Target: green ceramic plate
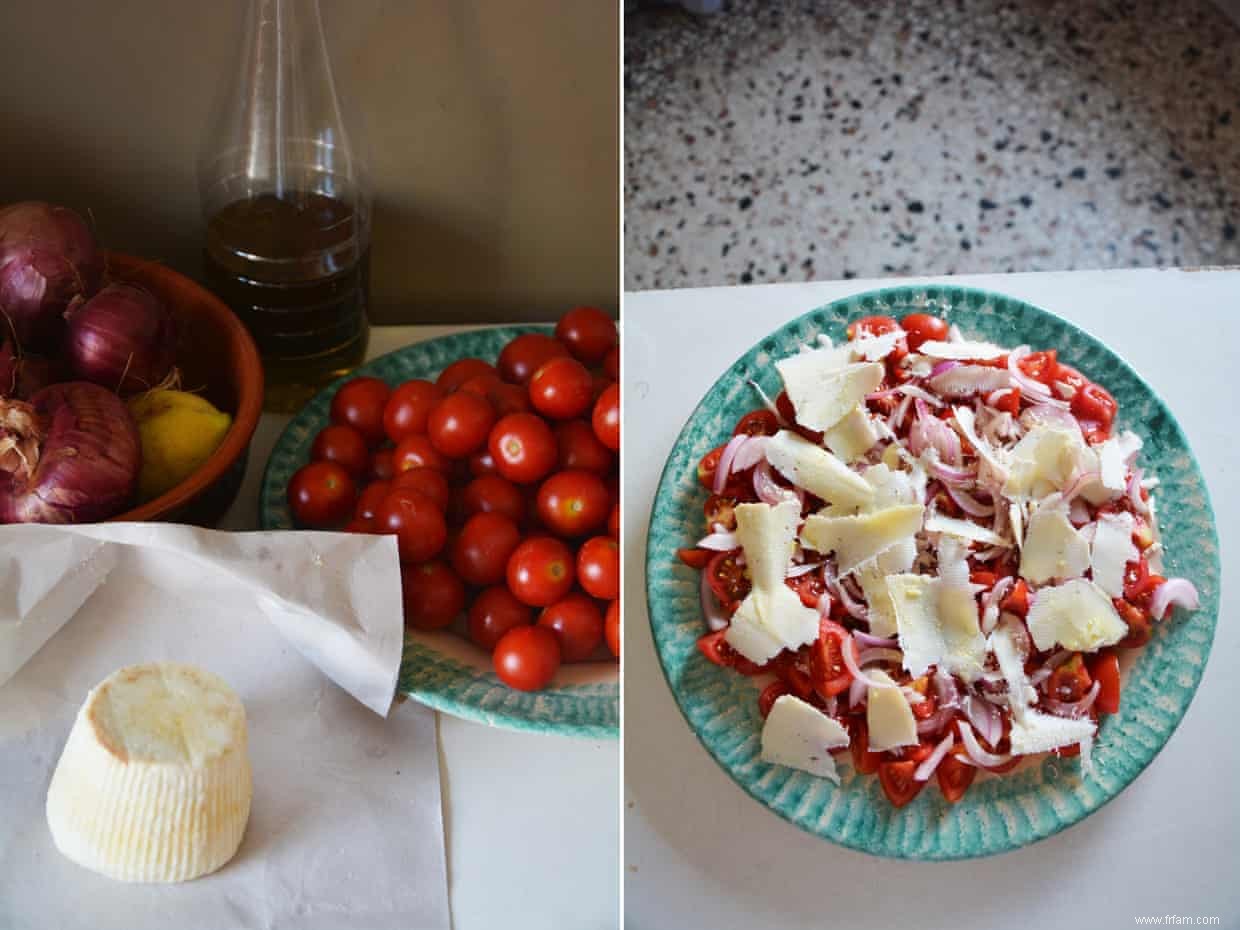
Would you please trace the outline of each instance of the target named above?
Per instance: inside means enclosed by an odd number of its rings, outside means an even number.
[[[745,791],[797,826],[836,843],[876,855],[916,859],[956,859],[1004,852],[1044,838],[1084,818],[1119,793],[1151,762],[1185,714],[1205,668],[1219,605],[1218,540],[1206,486],[1183,433],[1161,398],[1122,360],[1098,340],[1048,312],[1000,294],[955,287],[898,287],[863,293],[819,308],[783,326],[732,364],[701,401],[681,433],[667,462],[654,503],[647,552],[648,603],[654,637],[664,672],[684,715],[707,750]],[[1178,612],[1157,627],[1153,639],[1127,670],[1120,714],[1106,718],[1094,750],[1095,774],[1083,778],[1076,759],[1032,761],[1004,777],[979,778],[958,805],[948,805],[933,785],[903,809],[893,809],[884,798],[877,777],[855,774],[846,753],[840,756],[841,786],[793,769],[761,763],[756,685],[750,679],[710,664],[694,647],[705,630],[699,607],[698,573],[679,563],[674,551],[700,537],[704,492],[694,478],[697,461],[731,432],[732,424],[758,400],[747,380],[754,379],[773,397],[782,387],[772,363],[824,331],[838,342],[844,339],[846,322],[870,314],[902,315],[917,309],[944,315],[969,335],[1007,345],[1059,350],[1059,357],[1109,389],[1120,403],[1120,421],[1143,438],[1142,465],[1163,482],[1156,493],[1169,573],[1190,577],[1202,597],[1198,612]]]
[[[536,693],[517,692],[500,682],[491,669],[490,656],[453,632],[411,633],[407,633],[398,691],[432,707],[460,717],[500,727],[590,738],[617,738],[619,731],[619,682],[616,662],[594,662],[563,666],[551,687]],[[505,343],[521,332],[540,331],[537,326],[480,329],[414,344],[366,363],[354,374],[376,376],[393,385],[412,378],[433,379],[452,361],[472,355],[494,362]],[[295,416],[279,439],[267,463],[260,498],[260,518],[263,529],[294,529],[285,493],[291,475],[306,462],[315,435],[328,421],[330,402],[339,382],[324,389]]]

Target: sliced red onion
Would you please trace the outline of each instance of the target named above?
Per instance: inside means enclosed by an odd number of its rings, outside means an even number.
[[[940,705],[949,708],[958,708],[961,704],[961,694],[953,676],[937,665],[932,679],[935,689],[936,697]]]
[[[854,678],[864,681],[868,687],[883,688],[897,688],[898,686],[892,683],[872,679],[863,672],[859,662],[856,644],[850,634],[841,651],[845,665]]]
[[[943,360],[934,364],[931,369],[930,377],[935,378],[961,366],[960,360]]]
[[[1099,471],[1087,471],[1078,475],[1061,493],[1062,501],[1069,502],[1079,495],[1088,485],[1100,477]]]
[[[870,647],[860,652],[857,659],[858,665],[862,667],[875,662],[888,662],[899,665],[903,660],[903,653],[894,648],[876,647]]]
[[[954,717],[954,710],[950,708],[941,708],[924,720],[917,721],[916,730],[920,737],[940,732],[943,728],[948,726]]]
[[[868,622],[869,616],[867,608],[855,599],[849,590],[845,581],[832,578],[827,582],[830,590],[840,601],[846,612],[855,619]]]
[[[791,578],[796,578],[816,570],[823,565],[822,561],[799,564],[791,566],[786,573],[786,577]]]
[[[1030,656],[1032,643],[1027,629],[1024,622],[1014,614],[1006,613],[1001,616],[1000,623],[1009,633],[1013,640],[1013,644],[1022,656]],[[1031,604],[1035,595],[1031,591],[1030,598]]]
[[[859,644],[868,648],[895,648],[898,644],[897,639],[893,637],[889,638],[879,637],[872,634],[861,631],[853,631],[853,637]]]
[[[754,379],[747,382],[752,386],[759,396],[765,409],[772,413],[776,418],[780,426],[787,427],[788,423],[779,410],[777,405],[773,402],[760,385]]]
[[[849,686],[849,707],[855,707],[867,700],[868,684],[865,679],[854,677]]]
[[[932,752],[918,767],[914,773],[914,780],[926,782],[934,773],[937,767],[953,748],[955,743],[954,733],[948,732]]]
[[[1060,716],[1078,718],[1086,715],[1094,703],[1100,691],[1101,685],[1099,681],[1095,680],[1086,694],[1079,700],[1075,702],[1060,702],[1048,697],[1043,699],[1042,704],[1050,713]]]
[[[1047,386],[1025,374],[1019,367],[1019,362],[1030,353],[1030,348],[1025,344],[1009,352],[1007,362],[1007,368],[1012,379],[1024,395],[1036,404],[1044,404],[1053,399],[1050,390]]]
[[[1155,588],[1151,598],[1151,615],[1158,620],[1162,620],[1169,608],[1178,606],[1188,610],[1196,610],[1199,606],[1199,595],[1194,585],[1186,579],[1179,577],[1169,579]]]
[[[1008,395],[1012,393],[1015,389],[1011,387],[1004,387],[985,395],[984,402],[989,408],[997,410],[998,402]]]
[[[731,472],[733,460],[739,447],[745,443],[748,438],[747,434],[742,433],[732,437],[726,445],[718,462],[714,478],[713,490],[715,494],[721,494],[726,486],[727,480]]]
[[[701,575],[700,588],[700,598],[703,615],[711,632],[717,632],[728,627],[730,622],[721,605],[710,587],[707,572],[703,571]]]
[[[1090,522],[1090,513],[1087,505],[1081,498],[1074,498],[1071,502],[1069,509],[1069,520],[1074,526],[1078,528]]]
[[[1129,475],[1126,487],[1127,496],[1137,513],[1144,515],[1149,513],[1148,503],[1141,497],[1141,482],[1143,470],[1139,468],[1133,468]]]
[[[954,467],[932,459],[929,465],[929,470],[933,475],[946,484],[965,486],[974,484],[976,477],[974,472],[966,468]]]
[[[898,432],[907,414],[912,398],[905,396],[894,409],[887,422],[888,427],[894,432]]]
[[[945,402],[928,391],[916,385],[910,384],[902,384],[893,389],[892,392],[924,401],[932,406],[939,407],[945,406]]]
[[[1011,576],[1006,576],[997,581],[982,597],[982,606],[981,629],[983,633],[988,634],[994,630],[999,618],[1000,603],[1015,583],[1015,578]]]
[[[983,504],[968,493],[948,483],[944,482],[945,489],[950,498],[966,513],[972,516],[981,517],[993,516],[995,509],[993,505]]]
[[[753,475],[753,485],[755,492],[761,501],[770,505],[777,505],[789,499],[799,499],[799,495],[795,492],[779,485],[775,482],[769,465],[766,461],[762,461],[755,467]]]
[[[740,548],[740,544],[735,534],[731,532],[713,532],[695,543],[698,548],[708,549],[712,551],[729,551]]]
[[[994,745],[1002,735],[1002,719],[998,708],[995,704],[972,695],[968,695],[964,703],[965,714],[969,721],[989,744]]]
[[[979,744],[971,726],[964,721],[958,721],[958,727],[966,753],[976,766],[987,768],[999,767],[1010,761],[1010,755],[997,755],[987,751]]]
[[[940,461],[952,466],[959,466],[962,456],[962,451],[959,436],[946,422],[933,414],[921,398],[915,398],[916,417],[908,435],[908,445],[914,455],[921,456],[927,449],[934,448],[938,453]]]
[[[1079,430],[1079,421],[1063,406],[1058,406],[1047,403],[1040,403],[1027,408],[1022,415],[1022,419],[1029,423],[1040,422],[1050,425],[1060,425],[1072,430]]]
[[[766,454],[766,449],[769,437],[765,436],[750,436],[737,450],[732,462],[732,468],[734,472],[744,471],[758,464]]]
[[[820,616],[823,619],[830,619],[832,607],[832,599],[830,593],[823,593],[819,598],[816,606]]]

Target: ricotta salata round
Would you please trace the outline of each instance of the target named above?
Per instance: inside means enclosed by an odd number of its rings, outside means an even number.
[[[82,866],[117,880],[140,882],[176,882],[196,878],[219,869],[231,859],[240,844],[248,818],[252,795],[245,711],[236,693],[218,676],[189,665],[163,662],[124,667],[92,689],[78,714],[49,786],[46,810],[52,837],[61,854]]]

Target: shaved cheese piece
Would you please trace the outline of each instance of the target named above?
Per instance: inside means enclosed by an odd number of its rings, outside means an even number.
[[[1034,643],[1039,650],[1049,650],[1057,643],[1065,648],[1080,652],[1091,652],[1116,643],[1127,634],[1127,626],[1119,616],[1106,593],[1093,582],[1085,579],[1074,579],[1059,585],[1039,589],[1027,616],[1027,625]]]
[[[993,470],[996,475],[1003,476],[1007,475],[1007,470],[997,451],[985,440],[979,436],[976,430],[976,420],[973,410],[967,407],[955,406],[953,410],[954,417],[958,424],[964,436],[974,448],[980,458]]]
[[[879,564],[859,570],[856,576],[868,605],[868,614],[871,634],[882,637],[896,636],[897,631],[897,623],[895,611],[887,584],[888,574]]]
[[[861,476],[873,489],[874,493],[871,510],[880,510],[890,506],[915,502],[915,494],[911,473],[895,470],[882,462],[867,468]]]
[[[917,504],[893,506],[876,512],[843,517],[832,517],[815,514],[806,519],[801,538],[803,545],[823,554],[835,552],[839,575],[846,575],[905,538],[913,536],[921,527],[924,508]]]
[[[1078,475],[1096,467],[1095,455],[1085,444],[1079,430],[1071,430],[1059,424],[1038,423],[1012,449],[1009,473],[1003,489],[1005,496],[1041,498],[1054,491],[1062,489]]]
[[[1009,502],[1007,514],[1018,548],[1022,547],[1024,534],[1023,529],[1023,510],[1019,502],[1013,501]]]
[[[910,572],[914,566],[917,556],[917,542],[915,537],[908,537],[899,541],[878,555],[875,564],[878,570],[887,574],[896,574]]]
[[[1009,702],[1014,719],[1019,719],[1024,716],[1028,707],[1037,697],[1036,692],[1024,671],[1025,654],[1019,647],[1009,624],[1002,622],[989,637],[988,647],[995,655],[1000,671],[1007,683]]]
[[[1126,564],[1139,558],[1139,554],[1132,540],[1134,521],[1131,513],[1103,514],[1097,522],[1091,552],[1092,578],[1095,584],[1111,598],[1123,596],[1123,581]]]
[[[928,532],[942,533],[987,545],[1003,545],[1006,541],[1001,537],[988,528],[964,519],[943,516],[936,513],[926,519],[924,528]]]
[[[782,430],[766,441],[765,454],[768,462],[788,480],[827,501],[848,504],[864,504],[873,497],[873,489],[864,479],[831,453],[815,445],[792,431]]]
[[[953,535],[942,535],[938,545],[938,576],[946,585],[963,587],[969,584],[970,570],[967,562],[969,547],[963,539]]]
[[[905,574],[887,577],[886,584],[895,614],[904,667],[914,677],[922,675],[932,666],[938,665],[970,682],[980,676],[985,658],[985,641],[980,632],[977,606],[971,588],[951,586],[929,576]]]
[[[1004,349],[991,343],[977,342],[951,342],[927,341],[922,343],[918,349],[920,354],[939,359],[960,360],[990,360],[998,358],[1005,353]]]
[[[762,503],[737,504],[735,512],[737,522],[736,537],[744,552],[752,583],[751,591],[738,608],[725,635],[725,641],[743,656],[760,664],[766,662],[784,648],[797,648],[818,636],[818,611],[803,606],[799,597],[785,585],[784,580],[791,557],[801,510],[796,500],[788,500],[774,506]]]
[[[907,699],[891,678],[882,670],[872,670],[867,673],[874,679],[888,687],[869,687],[867,695],[867,721],[869,749],[875,753],[899,747],[918,744],[918,738],[915,719]]]
[[[839,779],[834,760],[828,750],[849,745],[849,734],[840,723],[794,695],[781,695],[773,704],[761,731],[761,759],[766,762],[795,768],[838,783]]]
[[[905,338],[906,333],[898,328],[878,335],[865,333],[851,343],[852,352],[856,358],[867,361],[879,361],[892,352],[900,341]]]
[[[1092,737],[1096,726],[1088,716],[1077,719],[1056,716],[1028,709],[1019,719],[1013,719],[1010,734],[1011,751],[1013,755],[1026,755],[1040,753],[1075,744]]]
[[[836,424],[824,433],[823,440],[825,446],[833,453],[845,462],[851,463],[869,451],[878,440],[877,431],[863,405],[858,404]]]
[[[1124,461],[1125,455],[1124,447],[1117,436],[1105,441],[1096,447],[1099,460],[1100,481],[1103,486],[1111,491],[1120,492],[1125,489],[1126,466]]]
[[[871,362],[840,365],[840,349],[820,349],[797,354],[776,363],[790,401],[795,409],[798,423],[816,431],[826,431],[836,424],[869,394],[876,390],[881,382],[885,371],[883,363]]]
[[[1089,546],[1082,534],[1073,527],[1063,507],[1057,508],[1039,508],[1030,519],[1023,546],[1019,574],[1035,584],[1080,577],[1090,565]]]

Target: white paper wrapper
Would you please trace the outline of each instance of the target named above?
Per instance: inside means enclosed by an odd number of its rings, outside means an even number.
[[[14,526],[0,529],[0,927],[126,928],[317,927],[447,927],[449,922],[434,714],[411,702],[389,710],[399,668],[402,637],[399,570],[393,539],[329,533],[222,533],[169,525],[107,524],[81,527]],[[223,676],[241,696],[247,710],[255,795],[247,834],[235,859],[215,875],[180,885],[128,885],[97,876],[58,855],[43,814],[47,786],[77,710],[90,688],[120,666],[163,659],[190,662]]]

